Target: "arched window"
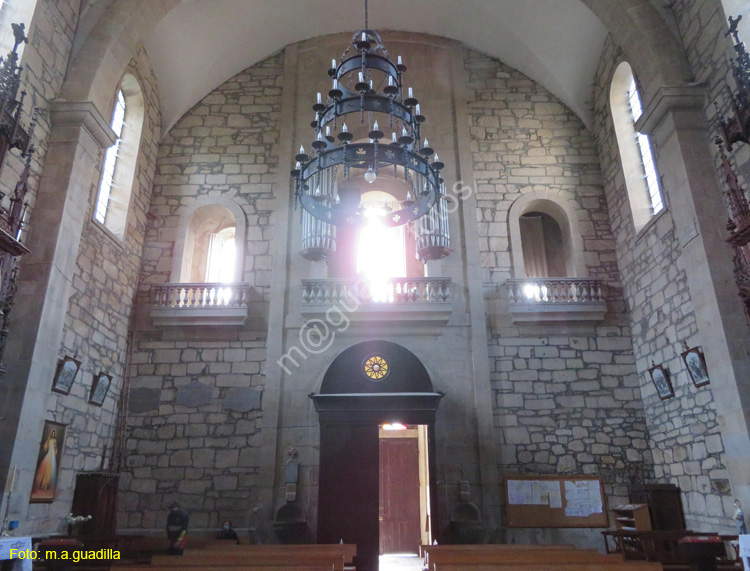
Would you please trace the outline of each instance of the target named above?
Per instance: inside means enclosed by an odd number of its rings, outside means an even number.
[[[629,64],[623,62],[618,66],[613,77],[610,92],[610,103],[625,181],[636,231],[640,231],[654,215],[663,210],[664,206],[650,143],[648,136],[635,130],[635,125],[642,113],[642,105],[635,78]]]
[[[228,199],[217,197],[204,197],[187,209],[181,218],[177,233],[171,279],[172,283],[232,283],[239,282],[242,276],[243,246],[245,238],[245,218],[242,209],[235,203]]]
[[[126,231],[128,215],[131,199],[144,116],[144,107],[142,94],[138,82],[132,75],[128,74],[123,79],[116,95],[111,126],[117,138],[115,144],[107,149],[103,163],[102,172],[94,215],[95,220],[104,226],[120,239],[124,239]]]
[[[526,277],[544,278],[549,277],[567,277],[565,245],[569,240],[563,240],[562,232],[559,223],[551,216],[543,212],[533,211],[521,216],[519,221],[520,227],[523,259]]]
[[[519,279],[528,278],[586,277],[587,273],[583,248],[583,243],[577,214],[573,205],[563,197],[553,192],[541,191],[533,191],[523,195],[512,204],[508,214],[508,220],[513,258],[514,277]]]

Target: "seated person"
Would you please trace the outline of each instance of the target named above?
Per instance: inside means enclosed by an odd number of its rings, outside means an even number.
[[[231,521],[223,521],[222,528],[217,536],[217,540],[234,540],[238,545],[240,542],[238,536],[236,532],[232,527]]]

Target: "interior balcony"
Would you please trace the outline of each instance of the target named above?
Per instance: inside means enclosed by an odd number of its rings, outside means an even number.
[[[542,324],[546,323],[595,324],[602,321],[607,311],[603,280],[590,278],[527,278],[525,279],[510,279],[505,282],[508,297],[510,313],[514,324]]]
[[[452,283],[450,278],[393,278],[374,283],[363,279],[302,279],[302,315],[307,318],[320,317],[332,308],[345,312],[351,321],[375,321],[444,324],[448,322],[453,310],[452,297]]]
[[[240,327],[244,325],[248,316],[249,283],[167,283],[166,284],[153,286],[151,292],[151,315],[154,325],[158,327],[185,326],[227,326]]]

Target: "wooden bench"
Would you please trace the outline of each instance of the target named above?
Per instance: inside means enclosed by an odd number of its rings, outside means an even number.
[[[213,543],[212,548],[199,550],[186,550],[183,556],[154,555],[150,565],[142,570],[155,571],[155,569],[198,569],[205,570],[219,568],[239,570],[258,567],[266,569],[273,566],[309,568],[324,568],[328,571],[343,571],[345,564],[351,564],[356,553],[356,545],[350,544],[265,545],[238,545],[228,542],[217,545]],[[137,568],[130,567],[131,571]]]
[[[680,549],[679,542],[685,538],[708,536],[717,537],[726,544],[739,538],[735,535],[724,535],[686,530],[674,531],[610,531],[602,532],[608,553],[622,553],[627,560],[643,560],[661,563],[666,571],[686,571],[690,569],[690,560]],[[724,557],[717,559],[717,568],[722,571],[737,570],[743,569],[741,560],[726,553]],[[615,549],[610,549],[610,537],[614,541]]]
[[[520,563],[500,564],[439,564],[434,566],[434,571],[662,571],[663,567],[659,563],[645,562],[621,562],[587,564],[583,563],[558,563],[526,564]]]
[[[603,554],[593,550],[565,549],[548,549],[544,550],[524,549],[508,549],[501,552],[484,550],[443,552],[433,552],[429,554],[429,569],[444,564],[544,564],[556,563],[597,564],[619,563],[625,561],[621,555],[613,554]]]
[[[519,544],[483,544],[479,545],[424,545],[420,546],[420,554],[424,559],[425,565],[428,569],[433,560],[430,559],[430,554],[475,553],[497,553],[499,558],[504,553],[510,550],[540,550],[544,551],[551,550],[571,550],[576,548],[571,545],[541,545]]]

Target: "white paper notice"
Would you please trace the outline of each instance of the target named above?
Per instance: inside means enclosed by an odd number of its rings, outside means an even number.
[[[555,481],[546,482],[548,486],[549,500],[549,504],[550,508],[562,508],[562,495],[560,486],[559,482]]]
[[[518,505],[527,505],[532,503],[532,482],[527,480],[508,480],[508,496],[509,504]]]
[[[750,557],[750,535],[739,535],[740,557]]]
[[[566,512],[566,516],[577,517],[587,517],[593,513],[602,513],[603,509],[598,480],[582,480],[584,481],[565,482]]]

